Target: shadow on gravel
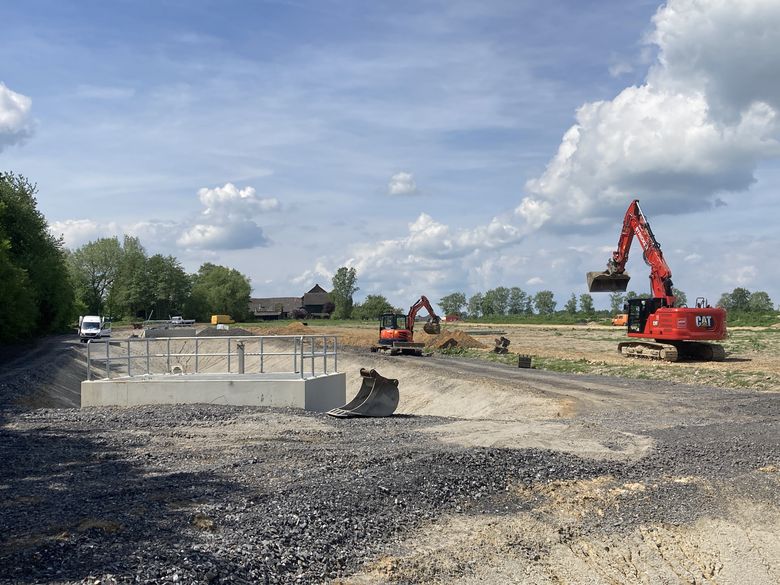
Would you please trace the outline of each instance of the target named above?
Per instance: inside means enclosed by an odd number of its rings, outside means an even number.
[[[142,574],[156,582],[181,558],[179,551],[188,551],[191,561],[202,566],[201,575],[218,574],[220,562],[208,553],[192,553],[192,533],[209,528],[208,523],[193,513],[193,505],[203,498],[236,492],[236,484],[223,482],[209,473],[188,473],[145,475],[142,468],[122,459],[122,453],[90,433],[90,429],[68,429],[40,422],[27,430],[18,430],[8,424],[25,419],[23,411],[0,411],[0,583],[79,582],[89,576]]]

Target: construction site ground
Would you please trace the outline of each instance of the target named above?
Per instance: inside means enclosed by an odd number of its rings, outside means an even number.
[[[84,347],[72,336],[50,337],[34,346],[5,350],[0,376],[0,582],[17,583],[384,583],[740,583],[780,583],[780,328],[732,329],[725,363],[660,363],[620,357],[614,349],[626,330],[601,326],[535,326],[458,324],[431,344],[429,357],[389,356],[368,351],[377,336],[376,326],[295,325],[251,327],[254,333],[338,333],[342,344],[338,369],[347,372],[348,398],[358,390],[361,366],[399,380],[401,399],[396,416],[383,419],[336,420],[319,413],[210,405],[78,409],[77,385],[84,372]],[[498,356],[489,352],[500,332],[510,340],[510,354]],[[516,368],[517,353],[533,356],[534,369]],[[448,346],[447,333],[461,343],[444,351],[432,351],[436,345]],[[476,340],[486,348],[462,348]]]

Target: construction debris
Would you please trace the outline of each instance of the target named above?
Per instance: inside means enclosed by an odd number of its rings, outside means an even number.
[[[508,347],[510,344],[510,340],[503,336],[495,339],[495,347],[493,348],[493,352],[499,354],[504,354],[508,353]]]

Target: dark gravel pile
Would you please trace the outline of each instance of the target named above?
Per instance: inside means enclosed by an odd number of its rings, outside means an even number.
[[[121,582],[316,583],[347,574],[413,528],[445,512],[500,513],[530,506],[507,490],[507,486],[543,484],[553,480],[588,479],[610,474],[620,481],[651,481],[671,474],[714,472],[724,478],[751,472],[766,461],[780,458],[777,442],[762,440],[762,429],[718,439],[718,430],[669,431],[651,456],[631,465],[589,461],[555,452],[531,450],[466,449],[442,445],[420,430],[442,421],[428,416],[342,421],[298,411],[283,412],[293,420],[288,430],[233,450],[200,438],[203,428],[227,430],[241,418],[253,414],[260,430],[265,417],[279,417],[279,411],[206,405],[124,409],[5,411],[7,425],[0,433],[1,484],[5,498],[0,529],[0,582],[19,583],[53,582],[78,583],[90,576]],[[621,504],[620,512],[609,513],[592,526],[592,530],[615,530],[650,521],[685,522],[713,508],[696,485],[665,485]],[[748,444],[750,449],[724,449],[724,445]],[[306,421],[317,422],[316,430],[307,427]]]
[[[275,416],[269,411],[213,406],[115,410],[45,411],[8,413],[25,430],[5,429],[0,435],[0,455],[5,463],[1,478],[5,493],[15,495],[2,512],[0,567],[6,582],[77,582],[88,576],[114,575],[119,582],[230,582],[241,583],[320,582],[350,572],[385,544],[444,511],[504,511],[509,503],[504,495],[509,484],[592,477],[613,471],[609,466],[556,453],[444,447],[418,430],[438,421],[429,417],[334,421],[321,415],[289,414],[303,419],[315,416],[330,426],[328,432],[291,432],[216,457],[204,468],[202,455],[176,448],[147,450],[150,435],[181,436],[193,427],[229,425],[247,411]]]

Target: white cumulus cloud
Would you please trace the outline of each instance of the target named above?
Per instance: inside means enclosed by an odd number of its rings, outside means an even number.
[[[388,184],[388,188],[387,193],[390,195],[414,195],[419,193],[416,183],[412,174],[407,172],[398,172],[392,176]]]
[[[0,81],[0,152],[6,146],[20,143],[32,134],[32,123],[30,116],[32,101],[29,97],[10,90],[4,83]]]
[[[71,219],[52,223],[49,229],[56,237],[63,236],[66,245],[73,249],[98,238],[127,235],[137,236],[144,243],[153,243],[155,248],[174,253],[177,247],[188,250],[211,251],[240,250],[268,246],[270,242],[261,226],[252,218],[256,215],[280,209],[280,204],[276,198],[259,198],[252,186],[239,189],[227,182],[223,187],[212,189],[203,188],[198,191],[198,197],[205,209],[193,220],[164,220],[118,223],[114,222],[104,223],[89,219]]]
[[[58,238],[62,237],[66,246],[71,249],[75,249],[91,241],[101,238],[119,236],[122,232],[121,226],[114,222],[100,222],[88,219],[70,219],[68,220],[52,222],[49,226],[49,231],[54,237]]]
[[[257,196],[256,190],[252,187],[245,187],[240,189],[231,183],[227,183],[223,186],[211,189],[202,187],[198,192],[199,199],[205,208],[202,214],[213,216],[232,216],[243,217],[271,211],[276,211],[280,209],[280,204],[277,198],[262,198]]]
[[[267,245],[268,241],[261,227],[251,220],[238,220],[233,222],[221,224],[197,224],[190,227],[183,232],[176,242],[179,246],[189,249],[218,250],[227,250],[248,249]]]
[[[780,4],[772,0],[670,0],[654,16],[654,29],[647,39],[658,47],[658,57],[643,85],[626,88],[612,100],[586,103],[577,110],[576,123],[565,133],[557,153],[542,175],[527,182],[527,194],[515,212],[529,227],[577,224],[583,226],[614,220],[632,198],[650,199],[658,203],[655,208],[676,213],[696,210],[715,204],[718,192],[746,190],[752,183],[758,161],[780,156],[780,122],[780,78],[775,74],[780,68]]]

